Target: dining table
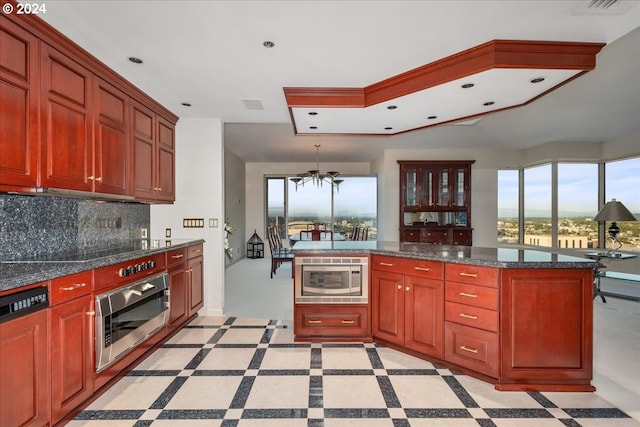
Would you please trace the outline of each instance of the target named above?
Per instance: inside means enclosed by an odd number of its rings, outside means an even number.
[[[304,232],[293,233],[289,235],[290,246],[294,246],[296,242],[303,241],[313,241],[311,232]],[[320,241],[344,241],[347,239],[343,234],[334,232],[320,231]]]

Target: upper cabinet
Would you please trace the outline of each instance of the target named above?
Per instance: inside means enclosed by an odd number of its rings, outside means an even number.
[[[175,200],[175,164],[174,130],[177,117],[38,18],[34,16],[2,15],[0,19],[0,106],[2,110],[0,132],[0,190],[28,193],[57,190],[86,193],[86,197],[170,203]]]
[[[4,15],[0,15],[0,162],[0,187],[10,185],[33,187],[37,186],[38,170],[38,111],[38,55],[38,39],[30,33],[7,19]]]
[[[471,166],[475,161],[398,161],[400,170],[400,235],[400,241],[447,244],[472,245],[471,215]]]

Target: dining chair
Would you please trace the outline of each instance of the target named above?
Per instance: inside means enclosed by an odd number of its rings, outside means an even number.
[[[274,226],[269,226],[267,229],[267,234],[271,255],[271,270],[270,277],[273,278],[273,276],[276,272],[277,268],[284,263],[290,262],[292,267],[291,277],[294,278],[293,263],[294,256],[287,248],[283,247],[282,240],[279,234],[278,229]]]

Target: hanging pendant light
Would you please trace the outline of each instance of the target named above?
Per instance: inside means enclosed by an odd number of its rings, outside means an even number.
[[[319,151],[320,145],[316,143],[316,168],[303,173],[297,174],[297,176],[289,179],[295,184],[297,192],[298,186],[304,186],[305,184],[310,182],[314,185],[320,188],[325,183],[331,185],[335,185],[336,190],[339,190],[339,186],[343,181],[343,179],[336,179],[340,172],[335,171],[328,171],[325,173],[320,173],[319,160]]]

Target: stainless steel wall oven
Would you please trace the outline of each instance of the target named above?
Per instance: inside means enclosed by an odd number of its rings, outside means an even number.
[[[295,303],[364,303],[368,302],[369,279],[368,274],[368,257],[325,257],[321,256],[315,257],[308,257],[304,256],[295,258]]]
[[[168,274],[164,272],[107,293],[96,296],[96,372],[99,372],[117,360],[145,339],[158,331],[168,323],[169,311]]]

